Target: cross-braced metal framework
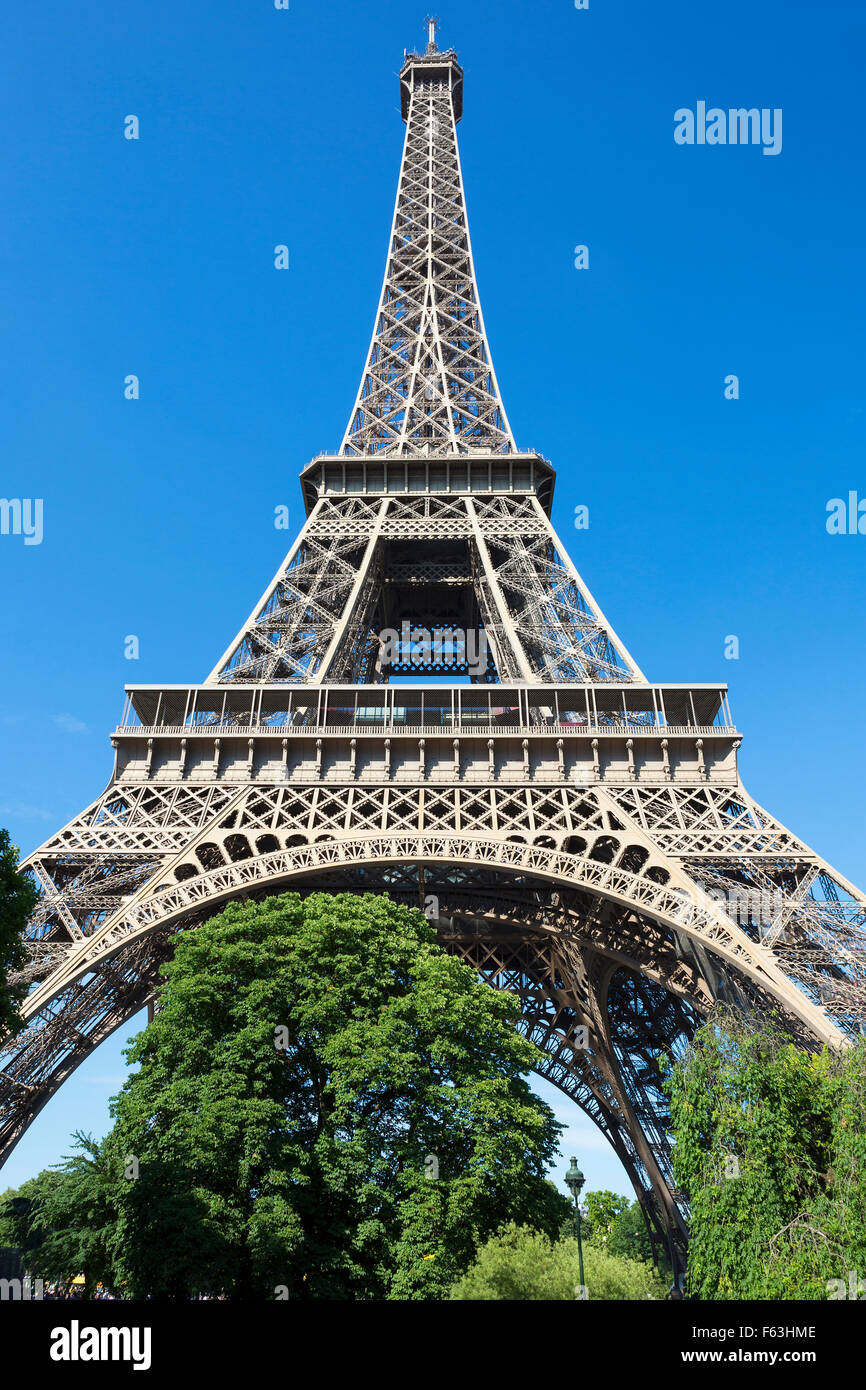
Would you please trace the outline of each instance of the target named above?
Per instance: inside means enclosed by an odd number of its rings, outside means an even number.
[[[604,681],[641,678],[641,672],[608,623],[568,557],[537,494],[551,471],[540,458],[519,468],[490,459],[461,474],[464,494],[437,495],[435,469],[402,461],[393,485],[424,487],[424,496],[359,497],[335,492],[355,484],[376,487],[374,470],[348,471],[334,461],[320,461],[305,473],[321,490],[289,556],[238,635],[211,673],[211,681],[379,684],[398,671],[382,669],[381,634],[407,622],[471,633],[491,656],[482,680]],[[428,675],[429,662],[407,662],[399,673]],[[508,491],[506,496],[472,493],[476,476],[481,485]],[[523,490],[522,476],[532,480],[533,494]]]
[[[406,135],[384,281],[370,349],[360,388],[340,452],[347,455],[380,453],[404,457],[446,452],[454,454],[504,454],[516,449],[502,402],[487,342],[473,264],[456,131],[462,110],[463,74],[454,54],[430,50],[421,58],[408,59],[400,76]]]
[[[454,128],[462,105],[462,74],[454,56],[409,54],[400,77],[407,134],[390,254],[374,340],[343,451],[314,460],[301,474],[308,519],[284,564],[203,685],[131,687],[114,737],[115,766],[108,790],[25,861],[43,893],[28,930],[26,1030],[0,1049],[0,1157],[5,1157],[43,1105],[92,1049],[148,1002],[176,932],[193,928],[229,901],[282,891],[377,891],[433,911],[443,945],[522,1001],[522,1028],[540,1047],[539,1070],[576,1101],[605,1133],[632,1179],[655,1243],[679,1260],[686,1237],[685,1204],[671,1177],[667,1105],[660,1087],[659,1054],[676,1055],[720,1001],[758,1018],[773,1013],[804,1046],[841,1045],[866,1022],[866,898],[747,794],[737,770],[740,741],[723,687],[650,684],[598,608],[549,521],[554,472],[545,459],[516,450],[501,404],[484,333],[471,258]],[[383,633],[405,634],[389,653]]]

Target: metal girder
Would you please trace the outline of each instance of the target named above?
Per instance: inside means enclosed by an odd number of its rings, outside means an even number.
[[[457,587],[468,595],[460,608],[464,628],[484,635],[493,652],[497,679],[551,682],[643,681],[643,674],[608,623],[572,565],[536,497],[377,497],[375,507],[359,508],[356,497],[321,498],[277,576],[209,679],[225,683],[299,682],[376,682],[388,679],[373,657],[383,626],[387,626],[381,600],[384,586],[397,583],[412,590],[416,604],[441,581],[425,547],[450,544],[458,550],[452,568],[466,580]],[[406,562],[404,550],[416,545],[417,568]]]
[[[367,362],[341,450],[344,455],[375,453],[409,456],[433,453],[510,452],[516,448],[502,402],[487,341],[474,271],[457,141],[453,64],[443,60],[437,72],[409,70],[409,93],[405,140],[385,275]]]

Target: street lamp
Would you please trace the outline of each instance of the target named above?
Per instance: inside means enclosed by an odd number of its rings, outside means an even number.
[[[580,1195],[585,1179],[577,1163],[576,1158],[572,1157],[565,1178],[566,1183],[570,1190],[574,1199],[575,1207],[575,1220],[579,1254],[579,1267],[581,1288],[585,1288],[581,1231],[581,1212],[579,1202]]]

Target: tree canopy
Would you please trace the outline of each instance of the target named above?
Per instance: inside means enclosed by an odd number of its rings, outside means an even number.
[[[111,1242],[115,1232],[111,1199],[112,1181],[101,1162],[100,1147],[91,1137],[78,1132],[74,1137],[77,1153],[67,1157],[58,1169],[44,1170],[17,1189],[0,1194],[0,1244],[20,1249],[26,1267],[33,1275],[56,1283],[69,1282],[78,1274],[85,1276],[84,1296],[90,1296],[99,1280],[111,1284]]]
[[[617,1219],[623,1211],[627,1210],[630,1204],[629,1199],[621,1195],[608,1190],[592,1190],[585,1193],[582,1203],[586,1210],[585,1227],[587,1238],[595,1240],[599,1244],[605,1244]]]
[[[718,1025],[705,1024],[666,1080],[675,1138],[673,1161],[675,1175],[691,1203],[689,1277],[692,1294],[703,1299],[826,1299],[835,1281],[847,1281],[849,1272],[866,1271],[866,1039],[842,1051],[803,1051],[771,1028],[751,1028],[731,1014]]]
[[[113,1104],[114,1127],[102,1145],[83,1155],[65,1191],[72,1225],[86,1221],[100,1233],[92,1269],[103,1259],[102,1279],[132,1297],[184,1297],[207,1291],[239,1298],[439,1298],[471,1263],[477,1247],[509,1218],[554,1235],[568,1216],[568,1202],[544,1176],[556,1150],[559,1126],[526,1081],[539,1053],[515,1030],[519,1002],[478,982],[473,970],[441,950],[425,917],[382,896],[285,894],[260,903],[234,904],[195,930],[179,934],[153,1021],[126,1053],[139,1066]]]
[[[577,1238],[568,1235],[552,1241],[542,1233],[510,1222],[483,1245],[470,1269],[452,1286],[452,1300],[492,1301],[497,1300],[565,1301],[580,1298],[580,1264]],[[649,1263],[613,1255],[599,1245],[591,1243],[583,1246],[584,1286],[588,1301],[609,1300],[664,1299],[668,1288]]]
[[[649,1233],[639,1202],[607,1190],[587,1191],[583,1200],[587,1212],[583,1226],[584,1238],[592,1244],[606,1250],[612,1255],[652,1262],[653,1254]],[[663,1269],[668,1270],[668,1260],[661,1259]]]
[[[9,974],[22,968],[25,958],[24,929],[38,899],[38,893],[30,878],[20,873],[18,867],[18,848],[12,844],[7,830],[0,828],[0,1034],[19,1031],[22,1025],[18,1010],[26,992],[26,983],[11,984]]]

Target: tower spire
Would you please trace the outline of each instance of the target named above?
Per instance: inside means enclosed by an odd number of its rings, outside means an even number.
[[[462,112],[463,72],[453,51],[440,52],[436,45],[437,18],[427,17],[429,43],[425,54],[408,54],[401,73],[401,104],[406,134],[384,281],[367,362],[340,453],[353,456],[375,454],[411,456],[515,453],[516,446],[499,391],[486,336],[473,264],[456,131]]]
[[[438,17],[427,16],[426,21],[428,28],[428,44],[427,53],[430,54],[437,52],[436,35],[438,27],[440,22]]]

